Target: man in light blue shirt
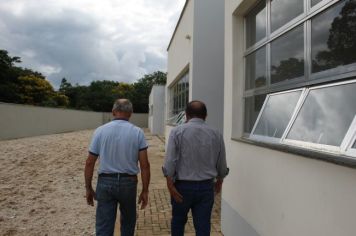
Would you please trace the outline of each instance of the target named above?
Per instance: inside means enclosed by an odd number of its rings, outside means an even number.
[[[98,203],[96,214],[96,235],[113,235],[115,225],[117,208],[118,204],[120,205],[121,221],[121,235],[126,236],[133,236],[136,222],[136,204],[137,182],[137,175],[140,171],[137,163],[140,163],[142,183],[142,191],[139,197],[139,203],[141,203],[141,209],[146,208],[148,201],[148,189],[150,178],[150,167],[147,155],[147,150],[148,146],[145,139],[143,131],[129,122],[129,119],[133,111],[131,102],[126,99],[118,99],[114,104],[112,112],[113,112],[114,120],[96,129],[93,135],[89,150],[89,154],[86,162],[85,171],[86,197],[89,205],[94,205],[93,200],[95,197]],[[91,185],[96,159],[99,159],[98,180],[96,194]]]

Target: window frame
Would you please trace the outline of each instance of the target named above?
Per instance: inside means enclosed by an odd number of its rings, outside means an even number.
[[[356,76],[356,63],[352,63],[347,65],[343,65],[323,71],[312,73],[312,58],[311,51],[312,47],[311,43],[312,28],[311,26],[313,17],[329,9],[341,1],[339,0],[323,0],[311,8],[311,0],[303,0],[304,12],[272,33],[271,30],[271,0],[261,0],[255,2],[251,8],[243,16],[244,34],[243,38],[244,42],[242,43],[244,48],[243,59],[243,99],[257,95],[273,93],[320,84],[326,82],[331,83]],[[275,40],[301,25],[303,26],[304,34],[304,76],[285,80],[272,84],[271,81],[271,43]],[[266,47],[266,82],[265,86],[257,87],[246,89],[247,61],[248,56],[256,52],[263,47]],[[254,44],[248,47],[246,43],[247,37],[247,17],[261,1],[266,1],[266,37],[265,37]],[[242,136],[248,136],[252,133],[252,129],[249,134],[244,131]]]
[[[353,145],[356,141],[356,115],[355,115],[353,120],[348,131],[347,132],[341,145],[341,152],[346,155],[354,157],[356,160],[356,148],[353,148]]]
[[[263,135],[254,134],[255,131],[262,115],[265,109],[270,98],[270,97],[283,94],[290,93],[298,91],[301,91],[300,97],[299,97],[295,107],[292,113],[291,119],[295,113],[296,109],[301,105],[299,104],[303,101],[305,90],[306,92],[306,88],[300,88],[298,89],[288,90],[280,92],[268,94],[266,97],[263,105],[256,120],[249,136],[249,138],[255,140],[265,142],[277,143],[281,143],[282,138],[285,134],[285,133],[289,126],[290,120],[289,120],[281,138],[277,138]]]
[[[311,90],[321,89],[329,87],[334,87],[349,84],[356,83],[356,79],[351,79],[351,80],[333,83],[306,88],[303,98],[299,105],[298,109],[295,110],[293,115],[280,141],[281,144],[285,144],[319,151],[323,151],[332,153],[337,154],[348,154],[348,151],[352,145],[345,148],[345,143],[348,144],[351,142],[352,135],[349,134],[350,131],[355,136],[356,126],[355,128],[356,122],[356,117],[350,125],[347,132],[344,137],[340,146],[336,146],[324,144],[320,144],[309,142],[298,140],[288,139],[287,136],[296,120],[296,119],[302,108]]]
[[[184,69],[177,78],[171,84],[168,88],[170,103],[169,102],[170,105],[167,110],[167,112],[168,110],[166,123],[170,125],[177,125],[182,117],[181,118],[181,113],[184,112],[186,106],[183,102],[184,97],[189,97],[189,89],[185,89],[185,87],[189,88],[189,67],[188,69]],[[185,84],[185,81],[188,85],[187,86],[183,84]]]

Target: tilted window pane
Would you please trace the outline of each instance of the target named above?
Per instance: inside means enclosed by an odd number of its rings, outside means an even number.
[[[271,30],[272,32],[284,25],[296,17],[303,13],[303,0],[272,0],[271,3]]]
[[[310,90],[310,91],[287,137],[289,139],[297,140],[314,143],[338,146],[340,145],[356,113],[356,92],[356,83],[347,84]]]
[[[267,102],[254,132],[255,134],[272,137],[281,138],[292,116],[299,99],[302,91],[293,91],[295,92],[283,93],[270,96]]]
[[[253,45],[257,42],[262,39],[266,36],[266,7],[265,0],[262,0],[246,17],[246,47],[249,47]]]
[[[301,25],[275,40],[271,44],[271,83],[277,83],[286,80],[295,78],[300,77],[304,75],[304,34],[303,25]]]
[[[250,89],[260,87],[262,87],[266,85],[266,47],[263,47],[251,54],[246,57],[246,80],[245,89]]]
[[[250,133],[252,130],[254,124],[262,107],[266,96],[264,93],[263,95],[259,95],[245,98],[245,102],[244,121],[244,132],[246,133]]]
[[[313,73],[337,67],[337,66],[350,64],[356,62],[356,1],[352,0],[347,1],[342,1],[324,12],[318,15],[312,19],[312,43],[311,47],[312,51],[312,71]]]
[[[317,4],[323,0],[311,0],[311,5],[312,7],[316,5]]]

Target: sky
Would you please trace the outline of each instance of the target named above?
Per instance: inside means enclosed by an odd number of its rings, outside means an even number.
[[[184,4],[185,0],[45,0],[8,0],[0,2],[0,48],[8,51],[11,56],[20,56],[22,60],[20,66],[29,68],[40,72],[45,75],[56,89],[59,85],[61,80],[64,76],[70,83],[86,85],[95,80],[110,80],[130,83],[140,78],[145,74],[159,70],[166,71],[167,63],[167,47]]]

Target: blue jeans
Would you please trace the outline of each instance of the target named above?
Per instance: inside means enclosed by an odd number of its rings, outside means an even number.
[[[210,221],[214,200],[214,185],[213,181],[196,182],[182,181],[177,181],[175,184],[176,189],[183,197],[183,203],[178,203],[173,199],[171,199],[172,207],[172,217],[171,226],[172,236],[180,236],[184,235],[184,228],[187,221],[187,216],[190,209],[192,210],[193,222],[196,233],[196,236],[209,236],[211,227]]]
[[[136,205],[137,183],[137,179],[130,177],[103,177],[99,176],[96,191],[97,204],[96,217],[96,236],[112,236],[114,232],[117,211],[118,203],[119,205],[121,222],[121,236],[133,236],[134,234],[136,222]]]

